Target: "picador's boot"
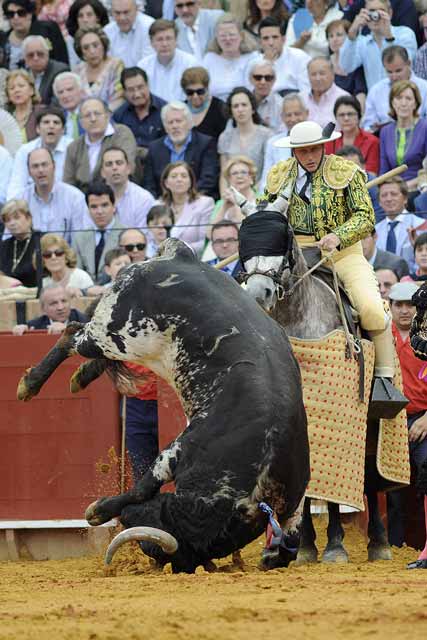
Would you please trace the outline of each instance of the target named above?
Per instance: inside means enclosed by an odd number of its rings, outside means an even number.
[[[408,400],[399,389],[394,386],[393,381],[394,373],[395,369],[394,364],[394,347],[391,327],[390,322],[384,331],[373,331],[369,332],[375,348],[375,361],[374,378],[372,384],[368,415],[368,419],[392,419],[408,404]]]

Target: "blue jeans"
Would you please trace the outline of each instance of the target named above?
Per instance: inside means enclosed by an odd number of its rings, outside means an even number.
[[[387,493],[388,538],[391,545],[401,547],[405,541],[405,533],[407,517],[405,507],[405,497],[406,489],[401,489]],[[409,448],[411,467],[415,468],[417,474],[425,459],[427,459],[427,438],[421,441],[409,442]],[[408,416],[408,430],[416,420],[424,415],[424,411]]]
[[[159,452],[158,437],[158,415],[157,400],[143,400],[132,397],[126,398],[126,446],[131,464],[134,483],[138,481],[156,458]]]

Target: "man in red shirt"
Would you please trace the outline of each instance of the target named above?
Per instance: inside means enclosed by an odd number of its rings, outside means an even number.
[[[427,459],[427,375],[423,373],[427,366],[413,354],[410,342],[409,333],[412,319],[415,314],[416,309],[412,302],[412,297],[418,288],[417,284],[410,282],[400,282],[391,287],[389,297],[393,323],[392,328],[403,377],[404,394],[410,400],[406,408],[408,421],[408,434],[411,464],[415,467],[418,475],[423,464]],[[401,493],[397,491],[388,495],[389,540],[391,544],[402,546],[404,539],[404,533],[403,502]],[[407,568],[427,568],[427,542],[417,561],[410,563]],[[426,541],[427,539],[427,495],[424,501],[424,513],[426,521]]]

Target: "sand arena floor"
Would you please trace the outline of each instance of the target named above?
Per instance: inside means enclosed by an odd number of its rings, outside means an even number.
[[[256,569],[263,540],[255,541],[243,551],[245,571],[231,567],[229,558],[219,563],[220,570],[212,575],[199,568],[195,575],[172,575],[167,567],[163,574],[152,571],[147,560],[133,545],[118,551],[110,572],[105,571],[102,557],[39,562],[0,563],[0,640],[52,639],[81,640],[113,639],[140,640],[234,640],[282,638],[326,640],[337,638],[427,639],[427,571],[408,571],[405,564],[416,557],[416,552],[407,548],[395,550],[393,562],[368,563],[366,559],[366,543],[360,531],[350,524],[346,528],[346,545],[351,557],[351,564],[338,566],[318,565],[263,572]]]

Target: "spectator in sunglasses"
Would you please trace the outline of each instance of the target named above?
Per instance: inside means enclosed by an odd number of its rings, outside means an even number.
[[[215,37],[215,27],[218,20],[223,14],[223,10],[207,9],[201,8],[201,0],[175,0],[175,12],[177,16],[175,22],[178,29],[177,45],[180,49],[189,53],[195,56],[200,63],[209,43]]]
[[[141,231],[137,229],[126,229],[119,235],[119,247],[125,250],[130,258],[132,263],[142,262],[146,260],[146,250],[147,242],[145,234]]]
[[[40,242],[42,256],[44,275],[42,282],[43,289],[54,284],[61,285],[67,292],[70,297],[83,297],[85,288],[86,289],[94,284],[92,279],[87,272],[77,267],[77,261],[76,254],[63,237],[54,233],[48,233],[41,237],[41,244]],[[32,261],[35,262],[35,256]]]
[[[209,88],[210,77],[207,71],[204,67],[191,67],[184,72],[181,78],[181,85],[186,96],[186,102],[191,112],[193,124],[193,128],[202,133],[217,139],[224,129],[227,122],[227,116],[225,103],[219,99],[210,95]]]
[[[276,75],[273,64],[267,60],[261,60],[253,63],[250,68],[249,77],[253,88],[253,92],[257,105],[257,111],[263,122],[265,124],[275,132],[277,132],[282,124],[281,116],[283,99],[279,94],[272,91],[276,79]]]
[[[24,66],[24,57],[22,47],[24,39],[30,35],[41,35],[51,44],[50,55],[51,59],[68,64],[68,55],[66,45],[60,29],[55,22],[39,20],[35,18],[36,3],[29,0],[6,0],[2,3],[3,13],[12,28],[8,32],[0,32],[0,65],[12,70]]]

